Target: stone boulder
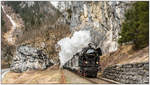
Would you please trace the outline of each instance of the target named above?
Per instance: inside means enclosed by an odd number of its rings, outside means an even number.
[[[40,49],[31,47],[32,46],[28,46],[24,45],[26,46],[20,46],[17,48],[15,56],[13,58],[12,63],[10,67],[10,70],[16,72],[23,72],[29,70],[41,70],[45,69],[53,64],[50,62],[50,60],[46,54],[41,50]]]

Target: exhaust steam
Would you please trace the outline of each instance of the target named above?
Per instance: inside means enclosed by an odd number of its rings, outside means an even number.
[[[82,48],[87,47],[90,42],[91,42],[91,38],[90,31],[78,31],[74,32],[73,36],[71,38],[67,37],[60,40],[60,42],[59,40],[57,44],[60,46],[61,50],[59,52],[60,66],[61,67],[68,61],[74,56],[72,55],[74,55],[78,52],[82,50]]]

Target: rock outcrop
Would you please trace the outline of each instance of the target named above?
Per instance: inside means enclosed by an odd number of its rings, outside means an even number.
[[[11,63],[12,57],[14,57],[14,54],[16,50],[16,46],[20,46],[23,44],[27,44],[33,47],[43,49],[45,54],[53,61],[54,61],[55,64],[59,62],[57,53],[55,49],[55,44],[61,39],[69,35],[70,33],[69,27],[67,24],[63,23],[64,19],[60,12],[48,1],[38,2],[39,1],[34,2],[26,1],[21,1],[19,2],[2,2],[2,4],[4,8],[4,10],[2,10],[2,23],[3,21],[2,30],[2,55],[3,67],[6,67],[6,66],[4,66],[5,62],[7,66],[8,67],[9,67],[8,62]],[[22,21],[23,28],[21,25],[16,25],[18,26],[15,31],[11,33],[13,37],[14,35],[15,37],[15,42],[11,47],[8,43],[4,37],[4,33],[5,34],[10,30],[5,30],[7,29],[11,29],[12,27],[11,22],[7,17],[6,15],[10,15],[10,16],[14,21],[17,24]],[[6,13],[3,12],[6,11]]]
[[[23,72],[29,70],[41,70],[45,69],[53,64],[50,62],[50,60],[45,53],[41,50],[37,48],[34,48],[30,46],[19,46],[16,51],[16,56],[13,57],[13,59],[12,63],[10,67],[10,70],[16,72]]]
[[[66,23],[68,23],[70,24],[70,28],[72,32],[79,30],[90,30],[91,32],[92,40],[97,46],[102,48],[103,53],[107,53],[109,52],[116,51],[118,47],[118,42],[119,34],[118,34],[121,30],[121,25],[123,22],[125,18],[124,15],[126,10],[131,6],[132,2],[122,2],[124,1],[119,2],[115,1],[109,2],[103,1],[95,2],[97,1],[91,2],[81,2],[77,1],[79,2],[57,2],[58,6],[54,6],[63,14],[65,19],[66,19]]]
[[[128,84],[148,84],[149,82],[149,62],[143,62],[143,63],[127,64],[121,65],[117,65],[111,66],[106,68],[103,73],[103,77],[117,81],[121,83]]]

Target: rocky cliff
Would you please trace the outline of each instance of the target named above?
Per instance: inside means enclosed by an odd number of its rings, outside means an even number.
[[[30,46],[21,46],[17,48],[15,56],[13,58],[12,65],[11,63],[10,69],[11,71],[18,72],[23,72],[29,70],[43,70],[52,65],[53,65],[50,60],[52,59],[49,59],[48,55],[45,54],[41,49],[37,49]]]
[[[2,25],[2,29],[6,28],[4,27],[5,25],[7,29],[11,29],[12,26],[13,28],[13,24],[8,27],[5,24],[12,23],[10,19],[5,15],[9,15],[16,24],[18,25],[17,21],[20,20],[21,24],[12,31],[8,31],[12,33],[7,34],[7,32],[3,32],[5,36],[5,34],[12,36],[14,49],[16,48],[16,47],[24,45],[30,45],[34,48],[42,48],[49,57],[57,63],[59,62],[58,57],[58,55],[55,48],[56,43],[61,39],[69,35],[74,33],[74,31],[85,30],[89,30],[92,38],[92,42],[96,44],[96,46],[101,48],[103,53],[103,54],[111,52],[116,51],[118,47],[118,45],[117,41],[119,37],[119,33],[121,29],[121,25],[125,17],[124,16],[126,10],[130,7],[132,3],[130,2],[106,2],[102,1],[98,2],[66,2],[33,2],[20,1],[16,2],[2,2],[3,9],[2,12],[8,9],[11,11],[7,11],[3,14],[3,21],[9,21]],[[14,52],[17,52],[13,49],[13,53],[11,50],[11,56],[13,56]],[[3,51],[3,49],[2,48],[2,52],[7,52],[3,54],[8,54],[7,50]],[[6,40],[4,36],[4,40],[2,43],[5,41],[8,43],[7,38]],[[8,56],[6,55],[1,55],[4,56]],[[12,16],[16,16],[16,18],[14,17]],[[4,47],[5,48],[3,44],[2,47]]]
[[[63,14],[66,20],[66,23],[69,23],[71,31],[84,30],[90,30],[91,32],[92,40],[97,46],[102,48],[104,54],[105,53],[112,52],[112,51],[116,51],[118,47],[118,43],[117,43],[119,36],[120,35],[118,35],[121,30],[121,25],[125,17],[124,16],[126,10],[131,6],[132,2],[111,2],[106,2],[100,1],[102,2],[58,2],[53,3],[56,8]]]

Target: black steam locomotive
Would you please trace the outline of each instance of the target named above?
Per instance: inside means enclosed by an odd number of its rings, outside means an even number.
[[[75,55],[74,56],[73,58],[64,65],[64,69],[65,68],[80,74],[81,75],[87,77],[97,77],[97,73],[100,69],[100,64],[99,60],[100,62],[100,57],[98,57],[102,55],[101,49],[99,48],[92,47],[89,43],[89,47],[83,48],[83,50]]]

